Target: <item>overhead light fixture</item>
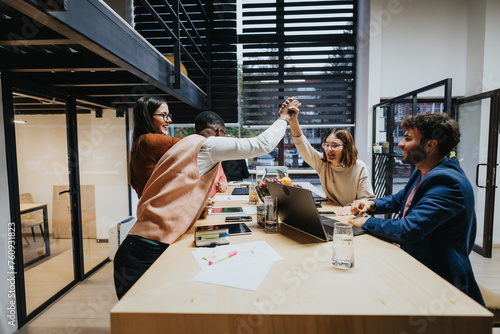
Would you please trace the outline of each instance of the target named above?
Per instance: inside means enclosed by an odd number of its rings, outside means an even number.
[[[27,123],[27,121],[20,119],[14,119],[14,121],[12,122],[16,123],[23,124]]]

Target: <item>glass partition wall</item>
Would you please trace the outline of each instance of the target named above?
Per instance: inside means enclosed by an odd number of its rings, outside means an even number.
[[[82,214],[81,224],[82,236],[84,273],[87,273],[109,256],[108,237],[108,227],[114,222],[120,221],[129,216],[128,198],[126,125],[124,113],[113,109],[97,109],[82,102],[77,104],[78,108],[87,111],[77,113],[80,184],[80,191]]]
[[[56,184],[68,184],[68,156],[66,114],[66,101],[55,97],[22,90],[14,90],[13,97],[15,114],[14,119],[17,160],[18,188],[20,200],[20,215],[21,229],[17,231],[22,234],[22,249],[24,268],[24,282],[27,314],[31,313],[74,280],[74,269],[71,219],[62,220],[55,214],[60,207],[57,201]],[[71,205],[65,205],[64,210],[68,211],[71,218]]]
[[[130,215],[129,195],[127,177],[127,122],[125,112],[107,108],[85,101],[78,101],[68,96],[35,89],[11,86],[6,79],[4,90],[4,112],[9,120],[6,125],[8,156],[16,158],[9,164],[9,185],[11,197],[18,197],[18,202],[14,199],[12,219],[16,224],[18,287],[16,298],[18,306],[19,324],[23,325],[75,284],[89,275],[109,259],[108,229],[111,224]]]
[[[494,209],[499,206],[500,196],[496,195],[497,187],[497,170],[499,131],[500,103],[500,90],[496,90],[455,100],[455,111],[457,119],[460,125],[461,140],[456,149],[457,156],[469,180],[473,187],[476,203],[477,231],[474,250],[485,257],[491,257],[493,244],[498,244],[500,233],[498,229],[498,216]]]

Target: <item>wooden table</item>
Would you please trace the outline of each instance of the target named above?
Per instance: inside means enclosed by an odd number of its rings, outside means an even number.
[[[369,235],[355,236],[355,267],[350,270],[341,270],[333,267],[331,263],[332,244],[319,241],[293,229],[281,225],[279,234],[267,234],[257,225],[254,217],[253,221],[247,224],[253,231],[252,235],[230,236],[232,244],[264,240],[285,258],[275,263],[257,290],[252,291],[191,281],[200,269],[193,255],[193,229],[185,234],[164,253],[111,311],[111,330],[112,334],[143,333],[362,333],[379,334],[398,333],[491,333],[492,319],[491,313],[424,266],[398,247]],[[196,224],[223,223],[223,216],[212,215]],[[217,202],[216,206],[235,206],[245,204],[236,202]]]
[[[42,236],[44,240],[45,246],[45,253],[38,257],[25,263],[24,265],[27,266],[45,257],[50,256],[50,244],[49,233],[48,218],[47,203],[20,203],[20,215],[26,214],[32,212],[39,210],[42,210],[43,216],[43,223]]]

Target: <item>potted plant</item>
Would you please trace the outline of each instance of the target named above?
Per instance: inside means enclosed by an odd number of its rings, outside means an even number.
[[[378,143],[374,143],[373,146],[373,153],[382,153],[382,146]]]
[[[389,142],[384,142],[382,146],[382,153],[387,154],[389,154]]]

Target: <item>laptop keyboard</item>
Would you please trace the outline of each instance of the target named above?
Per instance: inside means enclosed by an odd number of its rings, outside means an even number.
[[[334,231],[333,227],[325,224],[323,224],[323,226],[325,230],[326,235],[329,237],[333,237],[333,233]]]

